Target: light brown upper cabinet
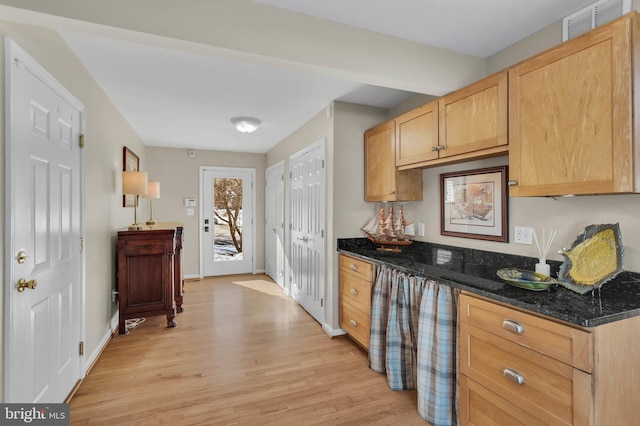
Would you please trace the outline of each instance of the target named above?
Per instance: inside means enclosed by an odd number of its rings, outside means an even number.
[[[395,130],[395,120],[390,120],[366,131],[364,135],[365,179],[365,201],[412,201],[423,200],[422,170],[416,170],[398,171],[395,162],[396,157]]]
[[[395,163],[398,167],[420,163],[434,160],[438,158],[438,101],[434,101],[427,104],[407,112],[399,116],[395,120],[395,129],[397,137],[396,144],[396,154]]]
[[[632,49],[639,32],[637,13],[632,13],[520,63],[509,70],[509,190],[511,196],[547,196],[571,194],[627,193],[635,191],[634,159],[633,114],[633,101],[637,115],[639,111],[637,103],[640,96],[633,97],[634,75],[634,60]]]
[[[477,159],[506,154],[508,150],[507,128],[508,120],[508,74],[506,70],[485,78],[428,104],[404,114],[396,118],[397,146],[396,164],[401,169],[424,167]]]
[[[439,147],[440,158],[454,157],[461,158],[478,158],[506,153],[508,149],[508,94],[508,75],[506,70],[495,74],[439,99]]]

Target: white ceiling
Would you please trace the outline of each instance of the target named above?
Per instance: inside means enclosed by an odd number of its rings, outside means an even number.
[[[350,80],[334,77],[304,67],[286,67],[276,61],[253,61],[249,58],[205,55],[163,47],[61,29],[60,34],[146,144],[152,146],[264,153],[295,131],[334,100],[338,100],[388,108],[413,95],[409,92],[363,84],[354,78]],[[261,3],[429,45],[484,58],[577,10],[593,0],[278,0],[255,0]],[[254,116],[262,120],[262,125],[254,134],[241,134],[234,130],[229,121],[232,116]]]

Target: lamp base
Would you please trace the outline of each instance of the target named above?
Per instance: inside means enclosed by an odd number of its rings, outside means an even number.
[[[156,226],[157,224],[157,220],[153,219],[150,219],[146,221],[146,225],[151,226]]]
[[[144,227],[144,225],[140,224],[131,224],[133,225],[129,225],[128,230],[142,230]]]

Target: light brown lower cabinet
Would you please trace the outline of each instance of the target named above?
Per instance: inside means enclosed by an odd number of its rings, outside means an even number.
[[[368,351],[369,345],[371,306],[371,301],[374,279],[374,268],[372,263],[350,256],[339,254],[340,310],[340,326],[350,337]]]
[[[590,425],[597,426],[637,424],[640,414],[637,396],[640,389],[640,345],[633,341],[640,333],[640,317],[634,317],[591,328],[581,328],[464,293],[460,297],[460,366],[459,389],[460,424],[465,425]]]

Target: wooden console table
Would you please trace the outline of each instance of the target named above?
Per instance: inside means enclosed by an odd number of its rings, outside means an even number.
[[[166,315],[168,327],[176,327],[175,316],[177,312],[182,312],[182,294],[183,290],[182,267],[182,226],[174,223],[160,224],[154,227],[136,231],[119,231],[117,244],[119,308],[119,334],[126,334],[126,319],[162,315]]]

